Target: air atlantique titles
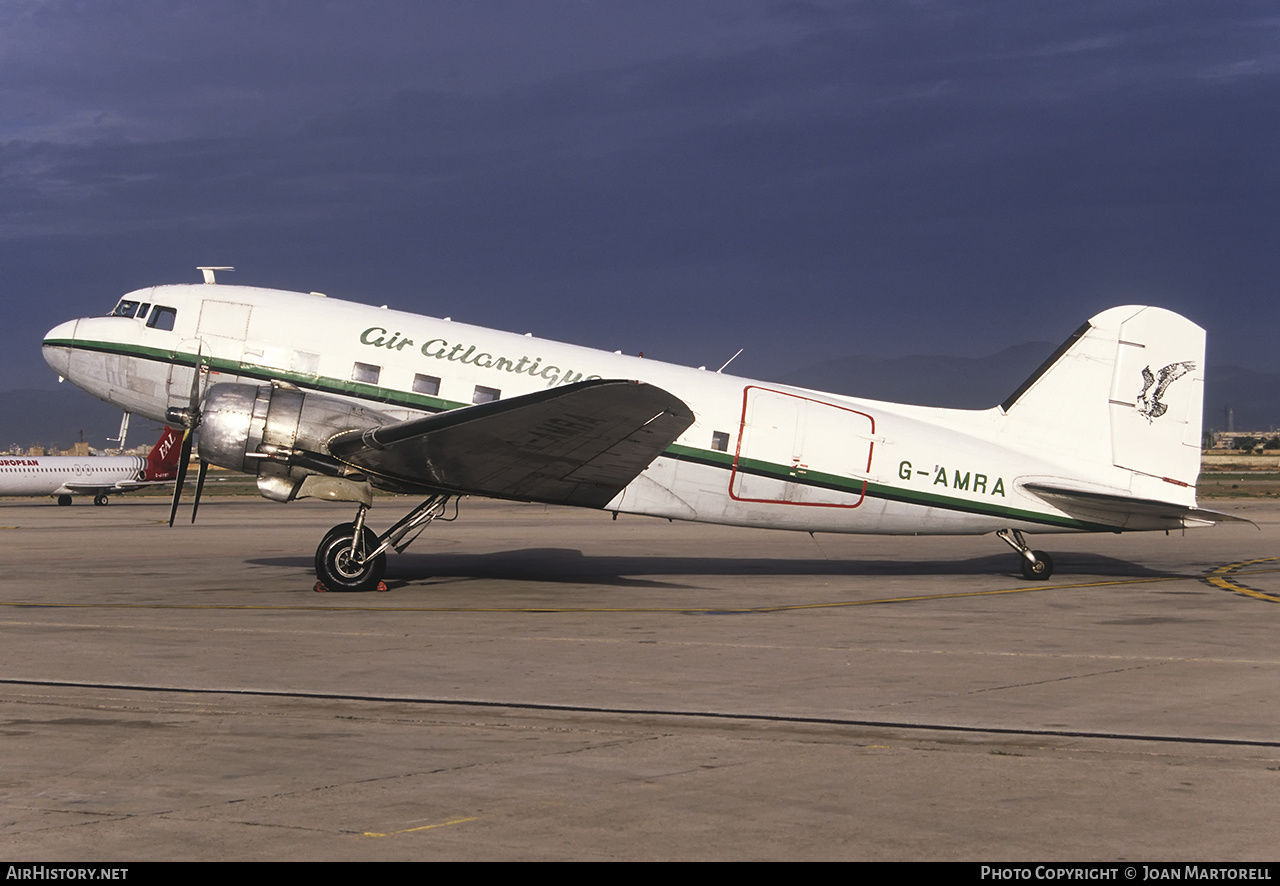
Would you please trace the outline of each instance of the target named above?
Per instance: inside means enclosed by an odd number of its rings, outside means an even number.
[[[434,338],[423,344],[419,350],[423,356],[465,364],[522,374],[546,380],[548,387],[602,378],[596,374],[587,376],[553,365],[543,365],[541,356],[532,358],[525,356],[514,359],[477,350],[475,345],[455,344],[451,345],[446,339]],[[382,327],[371,327],[360,333],[360,342],[365,345],[382,348],[398,352],[416,344],[412,339],[401,337],[399,332],[390,334]]]

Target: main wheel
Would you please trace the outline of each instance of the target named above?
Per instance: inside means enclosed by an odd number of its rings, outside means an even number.
[[[1042,551],[1031,551],[1035,558],[1035,563],[1030,562],[1024,557],[1019,558],[1023,577],[1029,580],[1047,580],[1053,573],[1054,565],[1051,556]]]
[[[333,538],[345,537],[349,539],[353,536],[355,524],[352,522],[336,525],[324,535],[317,549],[315,559],[315,566],[318,576],[322,567],[321,552]],[[366,526],[362,534],[365,551],[372,550],[376,545],[376,534]]]
[[[57,498],[57,504],[60,506],[68,506],[72,504],[72,497],[69,495],[59,495]]]
[[[94,504],[100,506],[106,506],[109,502],[109,497],[104,494],[100,494],[95,496],[94,500]]]
[[[317,577],[328,589],[342,591],[365,591],[375,589],[385,573],[386,558],[384,554],[360,561],[353,548],[354,523],[349,523],[334,527],[325,535],[316,551],[315,563]],[[376,546],[376,535],[364,526],[361,537],[362,553],[372,551]]]

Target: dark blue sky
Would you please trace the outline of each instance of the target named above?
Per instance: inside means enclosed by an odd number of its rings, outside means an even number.
[[[196,264],[236,265],[227,281],[311,291],[685,363],[718,365],[743,346],[736,373],[764,377],[849,354],[991,354],[1014,342],[1062,339],[1092,313],[1117,303],[1155,303],[1184,313],[1210,330],[1210,360],[1270,369],[1280,317],[1280,150],[1280,13],[1273,2],[833,2],[506,0],[380,2],[133,0],[115,3],[8,0],[0,6],[0,285],[10,321],[0,327],[0,388],[52,385],[37,348],[44,331],[65,318],[107,311],[122,292],[150,284],[197,281]]]

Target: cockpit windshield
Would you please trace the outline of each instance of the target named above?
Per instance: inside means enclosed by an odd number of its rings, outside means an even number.
[[[176,320],[176,309],[168,306],[156,305],[152,311],[152,303],[141,303],[137,301],[126,299],[122,299],[108,316],[132,318],[146,321],[146,327],[169,331],[173,330]]]

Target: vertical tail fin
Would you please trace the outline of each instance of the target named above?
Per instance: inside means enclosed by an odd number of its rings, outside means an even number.
[[[150,481],[171,479],[176,475],[179,456],[181,449],[181,434],[166,426],[159,439],[146,458],[145,479]]]
[[[1001,406],[1009,420],[1006,431],[1011,439],[1044,452],[1129,471],[1129,486],[1135,494],[1160,500],[1184,500],[1189,486],[1191,502],[1200,467],[1205,341],[1204,330],[1177,314],[1157,307],[1125,306],[1103,311],[1083,326]]]

